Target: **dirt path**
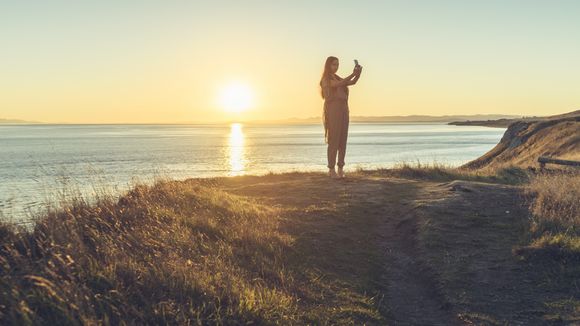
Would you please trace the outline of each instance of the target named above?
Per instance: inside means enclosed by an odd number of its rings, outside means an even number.
[[[288,208],[293,210],[306,208],[336,206],[342,207],[333,211],[331,217],[337,220],[343,215],[351,215],[358,220],[363,219],[376,222],[375,227],[366,226],[365,232],[380,252],[382,258],[380,272],[373,281],[385,294],[384,301],[386,320],[401,325],[453,325],[458,323],[458,319],[453,316],[449,309],[449,305],[439,292],[434,274],[422,260],[416,244],[416,232],[417,222],[414,213],[416,208],[431,195],[427,190],[438,183],[403,179],[375,177],[354,177],[344,180],[329,180],[323,177],[315,176],[298,180],[281,176],[277,177],[273,176],[270,180],[258,179],[250,184],[243,182],[237,187],[228,179],[228,185],[233,193],[256,196],[262,201]],[[292,196],[285,196],[276,191],[270,191],[274,186],[285,190],[286,194],[292,193]],[[320,221],[320,211],[316,210],[315,220]]]
[[[542,322],[542,316],[547,313],[542,300],[551,293],[529,284],[544,281],[541,275],[534,274],[533,267],[526,266],[513,257],[512,250],[521,237],[522,221],[526,221],[526,212],[518,200],[516,187],[467,181],[436,182],[357,174],[351,175],[347,180],[331,180],[320,173],[276,175],[224,180],[221,186],[236,194],[255,197],[259,201],[282,208],[289,222],[288,232],[296,235],[301,257],[325,277],[334,276],[343,284],[356,283],[361,295],[368,295],[369,284],[373,285],[376,296],[381,296],[377,308],[385,320],[365,323],[404,325],[500,325],[513,322],[533,325]],[[555,301],[567,294],[556,293]],[[326,296],[325,301],[314,304],[329,304]],[[310,257],[311,248],[317,249]]]
[[[388,319],[398,325],[458,325],[459,321],[450,310],[450,306],[438,289],[438,281],[434,273],[423,260],[417,244],[417,231],[418,223],[416,209],[421,206],[423,201],[430,201],[447,194],[434,195],[431,190],[437,183],[387,178],[374,178],[380,181],[380,189],[364,192],[366,197],[366,204],[372,207],[371,211],[379,216],[380,224],[378,230],[380,237],[378,244],[382,250],[384,262],[384,272],[379,279],[387,293],[386,300]],[[363,189],[367,187],[363,181],[360,186]],[[406,184],[414,187],[400,187]]]
[[[421,325],[452,325],[457,324],[457,320],[449,310],[449,304],[441,294],[437,286],[438,281],[432,271],[423,260],[417,244],[417,218],[414,213],[416,206],[411,202],[408,209],[399,211],[393,210],[386,212],[381,232],[384,236],[382,243],[384,250],[386,265],[386,272],[383,277],[389,294],[387,301],[390,308],[390,318],[398,324]]]

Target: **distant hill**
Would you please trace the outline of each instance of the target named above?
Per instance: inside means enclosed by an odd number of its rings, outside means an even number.
[[[486,114],[479,114],[475,115],[445,115],[441,116],[419,115],[395,116],[350,116],[350,122],[366,122],[370,123],[391,122],[438,122],[445,123],[460,120],[478,120],[487,119],[491,120],[506,119],[512,119],[517,118],[520,116],[512,115]],[[242,121],[243,123],[254,124],[308,124],[321,123],[322,119],[321,115],[316,117],[302,118],[292,118],[272,120],[250,120]],[[4,119],[0,118],[0,124],[40,124],[44,122],[15,119]],[[180,122],[175,122],[176,124],[187,123],[199,123],[203,124],[205,122],[193,121],[185,121]],[[123,124],[132,124],[130,123],[120,123]],[[238,121],[229,121],[232,122],[240,122]],[[61,124],[66,124],[63,121]]]
[[[482,156],[463,165],[462,167],[474,169],[499,167],[508,164],[526,168],[538,166],[537,159],[542,156],[573,160],[580,160],[580,110],[568,113],[546,117],[533,121],[526,121],[522,120],[511,123],[498,144]]]
[[[558,115],[548,116],[535,116],[527,117],[525,116],[517,118],[502,118],[498,119],[478,120],[473,120],[469,119],[466,121],[454,121],[447,124],[454,125],[465,125],[478,126],[497,127],[504,128],[508,127],[512,123],[519,121],[537,121],[570,117],[576,116],[580,115],[580,110],[576,110],[568,113]]]
[[[554,115],[546,117],[544,118],[551,119],[558,119],[570,117],[575,117],[580,116],[580,110],[576,110],[571,112],[557,115]]]
[[[29,121],[17,119],[4,119],[0,118],[0,124],[33,124],[40,123],[42,122],[34,121]]]
[[[511,119],[521,117],[516,115],[481,114],[475,115],[445,115],[441,116],[419,115],[395,116],[350,116],[350,122],[378,122],[439,122],[443,123],[460,120],[481,119]],[[270,124],[281,123],[279,124],[294,123],[298,124],[303,123],[317,123],[321,122],[321,115],[320,117],[300,118],[293,118],[273,120],[258,120],[244,121],[245,123],[266,124]]]

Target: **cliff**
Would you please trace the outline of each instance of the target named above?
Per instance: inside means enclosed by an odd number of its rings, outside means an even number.
[[[546,156],[563,159],[580,160],[580,110],[562,115],[553,116],[548,119],[535,121],[517,121],[510,124],[499,143],[492,149],[480,157],[461,166],[461,168],[477,169],[484,168],[496,168],[505,165],[513,165],[525,168],[538,166],[537,159],[541,156]]]

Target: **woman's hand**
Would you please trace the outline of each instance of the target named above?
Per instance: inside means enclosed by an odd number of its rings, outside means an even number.
[[[362,70],[362,66],[358,65],[354,68],[352,75],[351,73],[352,79],[349,79],[347,85],[355,85],[360,77]]]

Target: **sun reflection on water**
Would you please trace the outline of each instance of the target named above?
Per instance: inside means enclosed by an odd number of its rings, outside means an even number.
[[[229,149],[229,155],[230,175],[240,175],[244,173],[245,163],[244,136],[241,123],[232,123],[228,141]]]

